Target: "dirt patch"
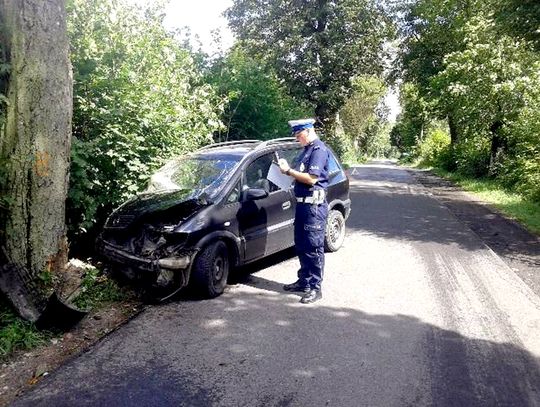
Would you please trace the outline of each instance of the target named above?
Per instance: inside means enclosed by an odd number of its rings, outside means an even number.
[[[45,376],[72,358],[88,349],[106,335],[128,321],[144,309],[141,303],[133,298],[126,301],[108,304],[97,310],[90,313],[71,331],[50,340],[48,344],[29,351],[17,353],[7,361],[1,364],[0,383],[0,405],[4,406],[11,402],[20,394],[37,383]]]
[[[507,264],[536,294],[540,296],[540,237],[532,233],[515,221],[505,216],[493,207],[470,194],[465,192],[448,180],[441,178],[426,170],[409,169],[410,172],[420,184],[427,188],[432,195],[449,209],[453,215],[463,222],[473,231],[498,255],[504,260]]]

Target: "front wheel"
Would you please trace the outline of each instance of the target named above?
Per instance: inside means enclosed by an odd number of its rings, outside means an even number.
[[[195,261],[192,279],[192,285],[201,294],[208,298],[213,298],[222,294],[225,288],[229,271],[229,258],[226,244],[222,241],[217,241],[204,247],[198,255]]]
[[[342,246],[345,236],[345,221],[343,216],[341,212],[337,210],[331,210],[328,215],[326,227],[325,240],[325,247],[326,251],[330,252],[334,252],[338,250]]]

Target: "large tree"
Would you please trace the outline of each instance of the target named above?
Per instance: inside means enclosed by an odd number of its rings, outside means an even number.
[[[382,9],[372,0],[293,0],[235,0],[234,4],[226,13],[232,29],[237,35],[256,54],[267,59],[275,67],[279,77],[283,79],[291,94],[298,99],[305,101],[315,106],[315,114],[325,124],[332,127],[337,113],[351,93],[353,79],[360,74],[377,74],[383,69],[383,45],[390,31],[388,21]]]
[[[432,79],[444,69],[444,59],[446,55],[462,50],[464,46],[464,39],[463,28],[467,21],[484,7],[484,2],[477,0],[416,0],[404,3],[400,6],[400,12],[396,14],[402,17],[400,24],[400,30],[403,41],[400,48],[398,62],[403,79],[416,85],[420,99],[431,101],[439,99],[441,95],[431,85]],[[434,115],[447,119],[453,143],[457,143],[459,136],[459,130],[455,123],[456,115],[451,106],[443,105],[433,111]]]
[[[347,100],[340,112],[340,117],[345,133],[354,145],[356,152],[367,154],[374,138],[376,138],[378,129],[380,124],[384,119],[381,104],[388,89],[381,78],[374,76],[362,76],[355,79],[353,85],[353,93]]]
[[[530,87],[536,87],[533,77],[540,67],[537,56],[531,52],[527,45],[505,35],[496,36],[493,20],[475,16],[464,28],[465,50],[449,54],[445,59],[444,70],[440,72],[432,83],[433,88],[441,95],[440,105],[454,112],[456,120],[463,134],[467,135],[469,139],[483,137],[488,140],[490,147],[490,172],[494,171],[495,158],[507,148],[507,138],[505,134],[505,126],[515,120],[525,103],[524,97],[529,91]]]
[[[1,103],[0,138],[0,195],[3,199],[0,209],[0,287],[16,307],[21,315],[31,320],[36,320],[45,306],[48,293],[47,283],[55,272],[66,264],[67,246],[65,238],[65,201],[67,193],[72,109],[72,80],[68,52],[64,0],[0,0],[1,35],[4,58],[3,66],[9,66],[9,78],[3,76],[5,103]]]

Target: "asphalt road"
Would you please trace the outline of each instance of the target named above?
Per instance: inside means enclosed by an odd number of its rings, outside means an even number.
[[[222,297],[208,301],[182,300],[159,307],[153,307],[50,376],[13,404],[17,406],[410,406],[540,406],[540,298],[464,224],[403,169],[384,161],[352,169],[351,182],[352,209],[345,245],[338,253],[328,254],[322,301],[309,305],[300,305],[298,295],[281,292],[281,285],[295,280],[297,258],[281,255],[237,277]]]

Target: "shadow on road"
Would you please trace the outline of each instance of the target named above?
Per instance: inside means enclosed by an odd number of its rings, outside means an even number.
[[[104,405],[127,406],[306,406],[470,406],[536,406],[540,400],[539,359],[516,345],[469,338],[406,315],[371,314],[360,309],[327,306],[324,301],[308,306],[298,305],[298,297],[281,292],[281,284],[255,275],[245,275],[234,295],[227,294],[211,301],[179,302],[152,308],[81,356],[43,380],[36,388],[19,399],[13,406],[87,406]]]

